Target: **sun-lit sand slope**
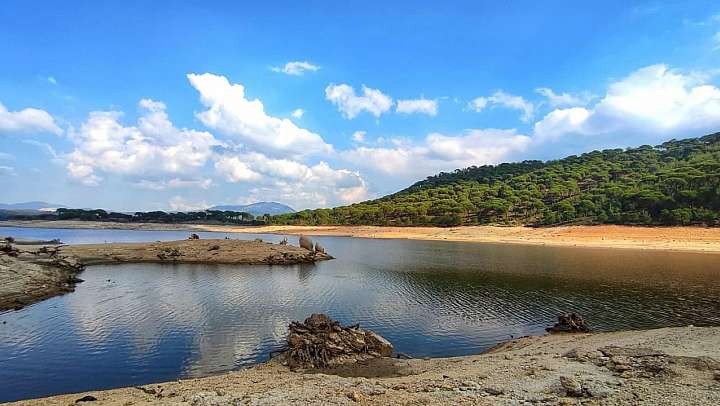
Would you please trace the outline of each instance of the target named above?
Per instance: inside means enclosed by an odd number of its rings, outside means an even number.
[[[471,226],[447,228],[427,227],[328,226],[282,226],[242,227],[218,225],[172,224],[137,224],[71,221],[0,221],[0,226],[63,228],[85,228],[145,230],[184,230],[230,232],[322,235],[333,236],[347,236],[363,238],[383,238],[480,242],[530,244],[537,245],[641,249],[720,253],[720,228],[686,227],[646,227],[605,225],[601,226],[578,226],[543,228],[480,226]]]

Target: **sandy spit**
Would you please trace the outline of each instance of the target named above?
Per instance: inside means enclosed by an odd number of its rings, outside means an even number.
[[[279,226],[245,227],[221,225],[175,224],[140,224],[70,221],[0,221],[0,226],[62,228],[126,229],[135,230],[175,230],[288,234],[295,235],[303,234],[321,236],[343,236],[365,238],[460,241],[472,242],[559,246],[565,247],[610,248],[720,253],[720,228],[690,227],[647,227],[606,225],[598,226],[577,226],[542,228],[483,226],[468,226],[447,228],[429,227],[328,226]]]
[[[8,252],[0,251],[0,311],[19,309],[27,305],[61,294],[73,291],[78,280],[76,276],[88,265],[143,262],[166,263],[245,264],[257,264],[280,265],[310,263],[333,258],[323,253],[313,253],[305,249],[289,245],[274,244],[260,241],[250,241],[227,239],[201,239],[146,243],[122,243],[43,246],[21,245],[13,246],[14,251]]]
[[[68,405],[85,396],[92,396],[98,405],[307,405],[375,404],[380,405],[437,405],[466,404],[475,405],[566,404],[615,405],[679,405],[720,404],[720,327],[689,327],[639,331],[531,337],[511,341],[486,354],[453,358],[400,360],[383,358],[381,368],[364,367],[366,376],[346,376],[291,371],[276,361],[239,371],[216,376],[103,391],[96,391],[18,402],[17,405]]]

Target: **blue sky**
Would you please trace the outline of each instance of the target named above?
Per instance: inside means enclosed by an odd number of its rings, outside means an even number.
[[[79,207],[101,207],[118,210],[189,210],[213,205],[275,200],[299,208],[341,205],[394,192],[441,170],[524,159],[552,159],[597,148],[654,144],[670,138],[693,137],[720,130],[720,6],[711,1],[609,2],[591,6],[570,2],[451,2],[351,2],[275,2],[259,5],[230,2],[72,2],[4,1],[0,13],[0,202],[43,200]]]

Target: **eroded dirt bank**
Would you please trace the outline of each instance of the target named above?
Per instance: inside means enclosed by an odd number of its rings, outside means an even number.
[[[367,377],[348,377],[315,373],[294,372],[275,361],[244,370],[211,377],[103,391],[89,392],[18,402],[19,405],[68,405],[85,396],[97,399],[90,404],[113,405],[234,405],[357,404],[401,405],[410,404],[447,405],[453,404],[504,405],[534,404],[677,405],[720,404],[720,327],[683,327],[651,330],[590,334],[557,335],[525,338],[511,341],[486,354],[454,358],[398,360],[385,358],[339,372],[345,376],[363,374]]]
[[[246,227],[220,225],[125,223],[71,221],[2,221],[0,226],[59,228],[81,228],[147,230],[182,230],[227,232],[322,235],[373,238],[455,241],[595,248],[609,248],[720,253],[720,228],[690,227],[648,227],[607,225],[591,226],[572,226],[541,228],[485,226],[469,226],[445,228],[433,227],[323,226],[280,226]]]
[[[47,298],[74,290],[75,283],[80,281],[76,275],[88,265],[139,262],[229,264],[266,264],[277,265],[309,263],[333,258],[325,253],[311,251],[287,244],[275,244],[259,241],[253,241],[217,239],[200,239],[164,242],[144,243],[122,243],[43,246],[3,244],[4,249],[0,249],[0,311],[20,308]]]
[[[30,304],[61,294],[73,291],[75,283],[79,281],[76,275],[83,271],[83,266],[73,256],[61,253],[57,246],[14,246],[0,242],[0,311],[12,309],[18,309]]]

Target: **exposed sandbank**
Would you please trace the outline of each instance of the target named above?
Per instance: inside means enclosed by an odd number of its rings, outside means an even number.
[[[309,263],[333,258],[325,253],[314,253],[304,249],[290,245],[275,244],[259,241],[250,241],[227,239],[201,239],[147,243],[121,243],[45,246],[19,245],[3,245],[10,248],[5,251],[0,250],[0,311],[19,308],[59,294],[73,291],[77,280],[76,276],[87,265],[140,262],[230,264],[266,264],[277,265]]]
[[[328,226],[276,226],[246,227],[222,225],[128,223],[117,223],[74,221],[0,221],[0,226],[60,228],[122,229],[135,230],[178,230],[226,232],[323,235],[368,238],[376,238],[503,243],[573,247],[600,248],[613,248],[693,252],[720,253],[720,228],[688,227],[648,227],[607,225],[593,226],[576,226],[541,228],[484,226],[468,226],[447,228],[429,227]]]
[[[524,401],[540,404],[575,404],[580,399],[586,404],[667,405],[720,404],[720,363],[720,327],[682,327],[651,330],[590,334],[558,335],[525,338],[511,341],[485,354],[452,358],[413,360],[381,359],[377,364],[361,365],[354,370],[368,377],[346,377],[335,375],[292,372],[276,360],[247,369],[216,376],[102,391],[94,391],[19,402],[18,405],[68,405],[86,395],[98,399],[91,404],[110,405],[219,405],[264,404],[283,405],[306,404],[374,404],[385,405],[418,404],[442,405],[455,404],[520,404]]]

